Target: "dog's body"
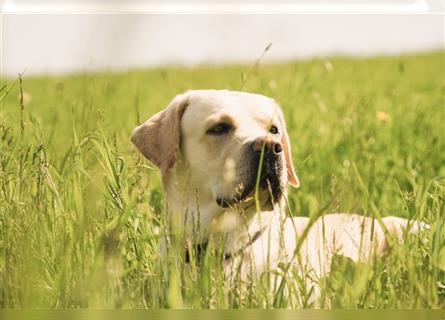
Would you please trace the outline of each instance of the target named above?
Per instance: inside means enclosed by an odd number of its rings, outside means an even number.
[[[160,168],[170,213],[169,222],[173,226],[182,228],[187,238],[197,245],[211,241],[220,243],[222,238],[226,269],[229,280],[233,261],[242,262],[241,276],[256,274],[276,268],[279,262],[292,262],[302,266],[317,278],[329,272],[334,253],[348,257],[355,261],[367,261],[375,255],[382,255],[390,233],[400,239],[409,222],[405,219],[389,217],[378,220],[351,214],[330,214],[313,221],[308,218],[287,218],[285,212],[286,185],[298,187],[299,182],[293,168],[289,140],[281,110],[274,100],[261,95],[223,90],[195,90],[177,96],[166,109],[156,114],[133,131],[132,140],[141,153]]]

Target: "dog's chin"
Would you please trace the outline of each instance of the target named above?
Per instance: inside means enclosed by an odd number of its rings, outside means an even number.
[[[241,199],[237,197],[220,197],[216,199],[216,203],[222,208],[235,208],[245,210],[254,205],[255,205],[255,200],[253,195],[248,197]]]
[[[273,208],[275,204],[279,203],[283,195],[283,191],[281,185],[273,185],[269,182],[260,182],[258,193],[255,196],[255,187],[246,190],[240,194],[230,197],[218,197],[215,202],[222,208],[232,208],[240,210],[246,210],[259,205],[261,210],[269,210]]]

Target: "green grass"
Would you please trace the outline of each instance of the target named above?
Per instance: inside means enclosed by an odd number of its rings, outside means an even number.
[[[445,308],[445,274],[439,269],[445,267],[445,209],[444,51],[416,55],[355,59],[336,57],[271,65],[182,68],[178,67],[137,70],[119,74],[93,73],[64,76],[28,77],[25,73],[21,87],[13,78],[4,82],[0,120],[0,307],[28,307],[75,308],[82,307],[125,308],[190,307],[194,308],[259,307],[309,307],[306,292],[297,290],[293,297],[267,286],[264,279],[248,286],[225,287],[222,282],[220,261],[209,254],[202,266],[184,265],[179,251],[168,256],[169,278],[163,277],[158,262],[158,241],[164,230],[165,201],[158,172],[130,146],[129,136],[134,126],[165,106],[177,93],[194,88],[219,88],[238,89],[244,84],[243,90],[260,93],[275,98],[283,107],[293,148],[294,162],[302,187],[289,193],[289,202],[292,215],[314,216],[328,203],[327,212],[354,212],[370,216],[393,215],[426,221],[432,228],[419,236],[407,238],[385,258],[368,265],[357,265],[338,259],[330,276],[322,281],[322,295],[331,300],[331,307],[360,308]],[[302,279],[285,282],[288,288],[297,288]]]

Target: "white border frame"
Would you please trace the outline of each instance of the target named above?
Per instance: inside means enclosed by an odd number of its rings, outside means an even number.
[[[311,4],[309,0],[308,3],[291,3],[287,4],[259,3],[242,4],[238,3],[225,3],[179,4],[170,3],[158,4],[92,4],[84,3],[80,4],[46,3],[18,4],[11,0],[5,0],[1,9],[1,13],[34,13],[38,14],[47,13],[143,13],[164,14],[168,13],[187,14],[213,14],[218,13],[237,14],[260,14],[264,13],[273,14],[321,13],[425,13],[430,12],[428,3],[424,0],[415,0],[409,3],[392,3],[388,0],[388,3],[380,3],[376,4],[366,3],[362,4],[340,3],[321,3]]]

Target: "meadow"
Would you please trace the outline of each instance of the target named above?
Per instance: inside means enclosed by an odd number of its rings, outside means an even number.
[[[351,263],[339,258],[332,273],[321,282],[322,293],[329,306],[336,308],[445,308],[445,149],[444,51],[412,55],[360,58],[333,57],[273,64],[183,67],[176,66],[116,73],[102,72],[86,72],[70,75],[27,76],[26,72],[19,78],[3,79],[0,96],[0,307],[7,308],[272,308],[312,308],[308,294],[299,285],[302,279],[287,280],[286,285],[295,297],[284,294],[281,286],[270,288],[267,281],[253,282],[247,286],[225,287],[218,258],[209,254],[201,265],[184,265],[182,252],[170,252],[168,259],[168,278],[163,276],[159,264],[158,242],[165,229],[165,201],[158,170],[138,153],[129,142],[130,133],[135,126],[166,106],[175,95],[189,89],[223,88],[260,93],[275,98],[283,108],[292,145],[294,164],[302,186],[289,192],[290,215],[315,217],[330,212],[353,212],[375,217],[393,215],[427,222],[432,227],[415,236],[406,236],[403,242],[393,247],[387,256],[368,265]]]

